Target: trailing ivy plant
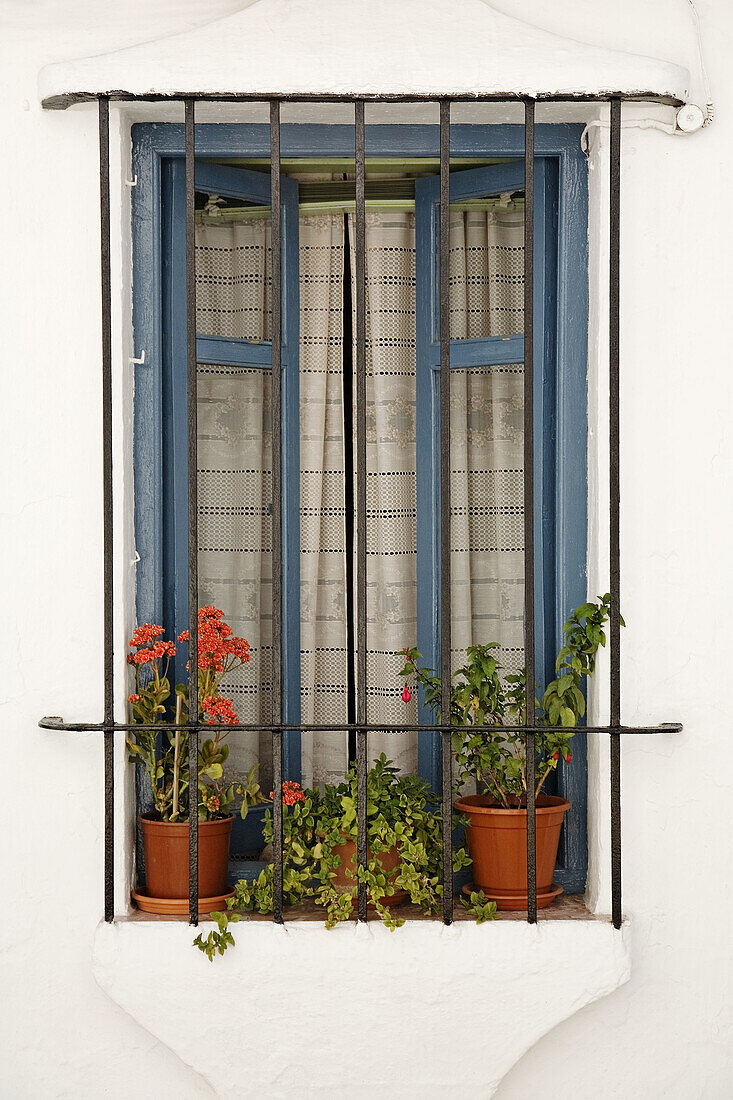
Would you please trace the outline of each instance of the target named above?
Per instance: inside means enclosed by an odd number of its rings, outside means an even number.
[[[326,786],[322,794],[319,790],[300,791],[294,783],[284,785],[283,800],[283,899],[285,906],[296,906],[310,899],[323,908],[327,929],[353,916],[359,881],[366,883],[367,895],[386,927],[393,930],[405,923],[398,910],[389,909],[389,899],[398,891],[406,891],[411,902],[427,914],[435,914],[442,905],[442,823],[436,800],[425,781],[415,775],[401,775],[383,753],[367,773],[367,864],[360,872],[355,855],[343,848],[357,839],[357,767],[351,766],[342,784]],[[241,919],[239,911],[273,912],[274,895],[273,864],[268,864],[254,882],[238,881],[226,913],[211,913],[219,926],[205,937],[199,933],[194,942],[211,960],[233,942],[228,925]],[[477,896],[466,908],[480,920],[494,919],[496,906]],[[467,852],[462,848],[453,851],[454,872],[471,863]],[[270,810],[266,812],[263,833],[268,844],[273,841],[273,822]],[[399,858],[394,869],[386,869],[384,856],[396,850]],[[335,882],[337,869],[342,868],[347,885]]]
[[[501,731],[491,732],[491,726],[526,725],[526,670],[508,674],[495,658],[496,643],[467,647],[467,663],[453,674],[450,695],[450,725],[475,727],[454,732],[452,740],[457,768],[457,791],[472,777],[478,782],[479,793],[487,794],[498,805],[509,808],[526,805],[528,781],[534,783],[536,797],[562,757],[568,765],[572,759],[571,737],[579,719],[585,714],[585,700],[582,690],[583,678],[593,676],[598,648],[606,645],[605,625],[609,615],[610,597],[607,593],[595,603],[589,602],[575,609],[564,625],[564,643],[556,659],[556,678],[547,686],[540,701],[535,700],[537,724],[534,767],[527,765],[524,734]],[[404,665],[400,673],[406,682],[403,699],[410,700],[408,682],[413,679],[423,689],[425,702],[441,724],[441,681],[433,670],[420,666],[422,656],[415,647],[403,650]],[[558,731],[545,726],[562,726]]]

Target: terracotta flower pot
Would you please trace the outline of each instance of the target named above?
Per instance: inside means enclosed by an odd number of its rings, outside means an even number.
[[[155,911],[173,913],[181,912],[181,902],[187,910],[189,889],[189,837],[188,822],[167,822],[159,820],[154,813],[147,813],[139,816],[143,834],[146,874],[146,890],[135,897],[139,905],[141,896],[157,903]],[[227,879],[230,838],[233,816],[222,819],[199,822],[198,842],[199,872],[198,894],[202,902],[220,900],[229,893]],[[200,911],[206,911],[203,903]]]
[[[334,848],[334,853],[340,856],[342,862],[335,870],[334,885],[344,893],[357,885],[355,878],[347,877],[347,869],[356,871],[356,843],[348,839],[345,844]],[[389,875],[400,863],[400,857],[397,847],[393,847],[379,853],[379,857],[385,874]],[[408,896],[407,891],[395,889],[394,894],[381,896],[380,902],[388,907],[393,907],[402,903]],[[372,850],[367,848],[367,860],[373,859]],[[357,905],[357,898],[353,897],[353,905]],[[373,903],[369,900],[368,907],[373,908]]]
[[[470,819],[465,831],[469,851],[473,864],[473,880],[475,888],[481,889],[487,897],[496,902],[498,909],[507,911],[524,910],[527,904],[527,809],[507,809],[496,806],[488,796],[467,796],[456,801],[455,809]],[[562,889],[552,884],[562,823],[571,803],[559,797],[542,795],[536,800],[537,908],[545,908]]]

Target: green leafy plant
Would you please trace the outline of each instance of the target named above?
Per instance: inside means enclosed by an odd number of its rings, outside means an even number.
[[[175,715],[170,715],[171,690],[168,675],[169,664],[176,651],[175,642],[164,640],[163,626],[146,623],[136,629],[130,642],[131,651],[127,659],[135,673],[135,690],[129,697],[131,722],[142,725],[161,725],[161,730],[135,730],[126,742],[131,759],[143,763],[151,784],[154,808],[162,821],[188,819],[190,795],[188,733],[175,727],[188,722],[188,686],[180,683],[175,690]],[[199,721],[218,727],[211,738],[205,739],[198,749],[196,776],[196,803],[199,821],[227,817],[234,798],[234,785],[222,784],[223,770],[229,751],[226,726],[238,722],[231,700],[220,695],[219,688],[223,678],[249,660],[250,648],[245,639],[236,637],[218,609],[206,605],[198,611],[198,673]],[[190,632],[184,630],[177,641],[188,643]],[[175,724],[162,726],[173,718]]]
[[[470,897],[461,896],[461,903],[464,908],[470,915],[474,916],[478,924],[497,919],[497,904],[486,897],[482,889],[477,891],[471,891]]]
[[[609,615],[610,597],[607,593],[597,603],[589,602],[575,609],[564,626],[564,642],[556,661],[556,678],[547,686],[540,701],[534,700],[538,722],[535,738],[535,760],[527,765],[525,735],[505,730],[490,731],[492,726],[526,725],[526,672],[507,673],[496,660],[496,643],[468,647],[466,664],[452,675],[450,698],[450,724],[472,728],[456,731],[451,738],[457,767],[457,788],[459,792],[471,776],[477,780],[479,792],[489,795],[498,805],[508,808],[526,805],[528,782],[534,783],[535,795],[539,795],[546,779],[562,759],[571,763],[573,729],[585,712],[582,679],[593,675],[598,647],[606,645],[605,625]],[[403,698],[410,697],[408,682],[414,679],[424,693],[424,699],[441,723],[441,681],[433,670],[420,666],[422,656],[415,647],[400,651],[405,663],[400,673],[407,681]],[[560,731],[545,728],[560,725]]]
[[[241,797],[241,802],[240,813],[242,820],[246,819],[250,806],[265,804],[269,801],[263,793],[257,777],[260,765],[256,763],[250,768],[245,781],[237,786],[236,791]]]
[[[365,882],[368,897],[384,924],[393,931],[405,921],[389,908],[389,898],[401,890],[427,915],[439,911],[442,897],[442,820],[427,784],[415,775],[401,775],[383,753],[367,773],[367,863],[363,869],[358,868],[355,849],[357,834],[357,767],[351,766],[342,784],[326,786],[325,790],[300,790],[297,784],[285,783],[283,794],[283,901],[286,906],[299,905],[310,898],[323,908],[327,929],[352,917],[359,882]],[[232,942],[228,924],[241,918],[238,910],[272,913],[274,900],[273,866],[269,863],[254,882],[239,881],[226,913],[213,913],[219,928],[193,942],[211,959]],[[455,872],[471,863],[463,847],[452,854]],[[272,813],[267,811],[263,830],[267,843],[273,842]],[[355,848],[344,847],[351,841]]]

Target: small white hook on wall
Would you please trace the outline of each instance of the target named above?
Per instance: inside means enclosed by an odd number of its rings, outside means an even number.
[[[130,187],[136,187],[138,183],[138,178],[136,173],[132,180],[126,179],[125,184]]]
[[[132,357],[128,360],[130,364],[137,364],[141,365],[145,364],[145,349],[143,349],[141,353],[141,357],[139,358]]]

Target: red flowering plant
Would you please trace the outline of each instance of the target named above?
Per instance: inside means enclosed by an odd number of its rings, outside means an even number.
[[[250,648],[246,639],[235,637],[219,609],[207,605],[198,611],[198,674],[199,720],[217,728],[212,738],[207,738],[198,750],[198,820],[226,817],[234,797],[234,786],[222,785],[223,767],[229,752],[226,727],[237,724],[238,718],[231,699],[224,697],[219,691],[221,679],[250,660]],[[137,732],[126,741],[132,758],[143,762],[150,779],[155,809],[163,820],[175,821],[188,817],[189,787],[188,734],[174,727],[188,721],[188,686],[180,683],[176,688],[175,724],[159,731],[149,730]],[[162,724],[171,718],[168,710],[171,691],[168,675],[169,660],[177,652],[174,642],[163,640],[164,627],[143,623],[133,634],[128,662],[135,669],[135,690],[129,697],[132,723],[148,725]],[[183,631],[177,640],[183,644],[189,642],[189,631]]]
[[[536,796],[540,794],[546,779],[563,759],[568,765],[572,759],[571,737],[578,720],[585,712],[585,699],[581,689],[582,679],[593,675],[597,650],[607,642],[604,627],[609,615],[610,597],[607,593],[596,603],[589,602],[574,610],[564,626],[564,642],[556,660],[556,678],[547,687],[536,705],[541,709],[535,738],[536,756],[533,769],[528,767],[524,734],[491,731],[491,726],[524,725],[526,721],[526,670],[507,674],[498,661],[494,652],[498,647],[496,643],[467,647],[467,663],[453,674],[450,693],[450,725],[473,727],[455,732],[452,739],[457,769],[457,788],[459,792],[471,776],[476,780],[479,793],[489,795],[499,807],[512,808],[526,805],[528,782],[534,782]],[[406,680],[402,698],[407,702],[411,698],[408,683],[411,679],[422,688],[426,704],[441,723],[441,681],[434,671],[420,666],[421,654],[413,647],[399,652],[405,663],[400,673]],[[562,726],[562,730],[549,730],[545,726]]]

